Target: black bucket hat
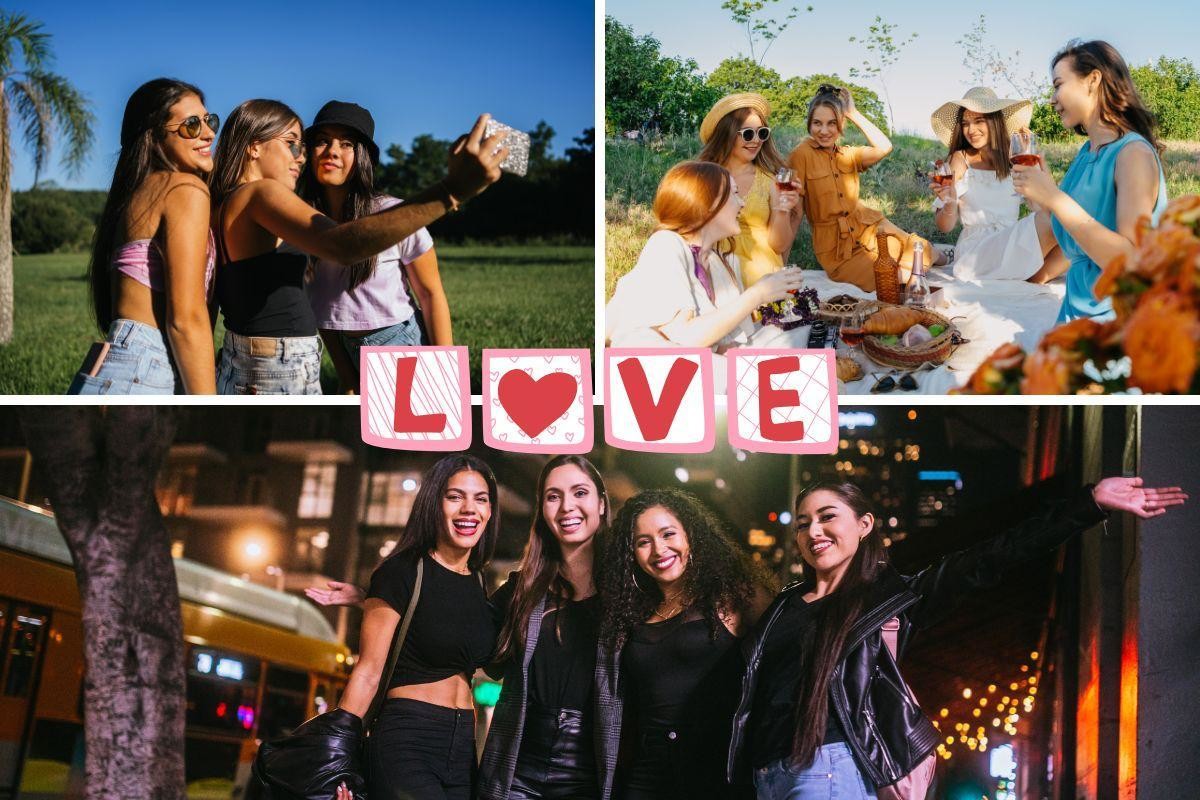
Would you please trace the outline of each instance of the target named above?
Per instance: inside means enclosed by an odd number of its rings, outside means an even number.
[[[373,140],[375,123],[372,116],[365,108],[353,103],[333,100],[326,103],[318,112],[306,132],[307,138],[317,127],[335,125],[345,127],[359,134],[370,154],[374,165],[378,165],[380,160],[380,149]]]

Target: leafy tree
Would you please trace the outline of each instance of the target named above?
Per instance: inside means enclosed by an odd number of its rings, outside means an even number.
[[[661,56],[659,42],[650,35],[636,36],[631,28],[610,17],[606,17],[605,51],[606,55],[605,94],[606,131],[611,135],[627,130],[655,130],[671,133],[693,131],[710,107],[720,96],[718,90],[706,85],[695,61]]]
[[[767,97],[772,109],[771,121],[773,125],[803,127],[806,121],[808,104],[815,95],[819,86],[825,82],[848,87],[852,93],[857,108],[886,132],[889,128],[883,104],[875,92],[863,86],[847,81],[836,75],[820,74],[784,79],[774,70],[763,66],[746,57],[725,59],[708,77],[706,84],[723,95],[738,92],[757,92]]]
[[[779,73],[772,69],[762,66],[751,58],[740,57],[723,60],[707,79],[707,85],[719,91],[722,95],[743,92],[756,92],[765,94],[776,88],[782,82]]]
[[[33,155],[36,185],[38,175],[49,160],[56,137],[61,130],[68,147],[62,161],[69,170],[77,173],[92,145],[94,120],[86,99],[63,77],[47,70],[52,61],[49,34],[42,31],[42,25],[21,14],[0,10],[0,344],[11,342],[13,327],[13,274],[11,177],[12,173],[10,115],[14,113],[25,145]]]
[[[970,86],[988,86],[1002,94],[1006,91],[1012,91],[1017,97],[1031,99],[1038,98],[1047,93],[1050,86],[1048,76],[1032,71],[1020,72],[1021,50],[1017,49],[1003,53],[987,40],[987,17],[981,14],[969,32],[956,42],[963,50],[963,64],[971,75]]]
[[[34,192],[15,193],[12,234],[13,248],[16,253],[40,253],[74,251],[89,240],[94,226],[66,201],[55,196],[59,193]]]
[[[835,74],[818,74],[802,77],[794,77],[782,82],[775,88],[771,97],[773,112],[773,120],[778,120],[777,124],[787,124],[803,127],[807,119],[808,104],[816,94],[820,85],[828,83],[846,87],[852,94],[856,108],[885,132],[889,132],[890,128],[883,102],[875,92],[866,87],[846,80]]]
[[[375,182],[380,190],[399,197],[411,196],[432,185],[446,176],[450,141],[438,139],[429,134],[421,134],[413,139],[411,151],[406,151],[401,145],[391,144],[384,150],[388,161],[380,166]]]
[[[793,6],[786,10],[782,21],[765,17],[769,10],[776,7],[780,0],[725,0],[720,7],[729,11],[734,22],[745,29],[750,52],[750,61],[756,64],[761,64],[770,48],[778,38],[800,14],[800,6]],[[804,10],[811,13],[814,9],[810,4]],[[764,44],[761,53],[757,52],[758,46]]]
[[[887,104],[889,122],[894,126],[894,114],[886,81],[887,73],[900,59],[906,46],[914,42],[919,37],[915,31],[905,39],[896,40],[895,32],[899,25],[885,22],[880,16],[876,16],[864,37],[851,36],[848,40],[852,43],[861,41],[867,54],[860,67],[851,67],[849,73],[852,78],[877,79],[883,89]]]
[[[1131,72],[1134,83],[1143,100],[1155,114],[1159,122],[1161,135],[1170,139],[1200,139],[1200,77],[1195,66],[1186,58],[1173,59],[1162,55],[1155,63],[1132,68]]]

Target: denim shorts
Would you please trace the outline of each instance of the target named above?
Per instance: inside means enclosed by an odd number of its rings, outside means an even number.
[[[311,395],[320,394],[321,345],[319,336],[274,338],[270,337],[246,337],[226,330],[217,368],[217,388],[219,394],[254,395]]]
[[[755,771],[754,778],[758,800],[876,800],[876,793],[867,786],[848,746],[843,741],[820,746],[811,765],[801,770],[782,760],[773,762]]]
[[[338,333],[338,338],[346,352],[350,355],[356,369],[360,369],[360,348],[370,346],[416,346],[420,345],[421,332],[414,313],[409,319],[391,326],[377,330],[364,336],[354,336]]]
[[[116,319],[110,325],[105,340],[109,345],[108,351],[96,374],[91,376],[79,371],[66,392],[71,395],[170,395],[182,390],[182,384],[178,381],[162,331],[151,325],[126,319]]]

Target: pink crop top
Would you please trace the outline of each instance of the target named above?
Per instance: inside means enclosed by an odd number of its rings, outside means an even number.
[[[154,291],[163,291],[163,257],[157,241],[150,239],[141,239],[126,243],[117,249],[111,261],[111,267]],[[207,300],[212,300],[214,286],[213,279],[215,267],[216,253],[214,235],[210,228],[206,250],[205,293]]]

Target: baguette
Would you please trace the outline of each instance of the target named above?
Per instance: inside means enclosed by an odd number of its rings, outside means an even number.
[[[878,311],[867,319],[864,326],[864,332],[869,335],[901,335],[914,325],[921,324],[923,317],[922,312],[903,306],[888,306]]]

